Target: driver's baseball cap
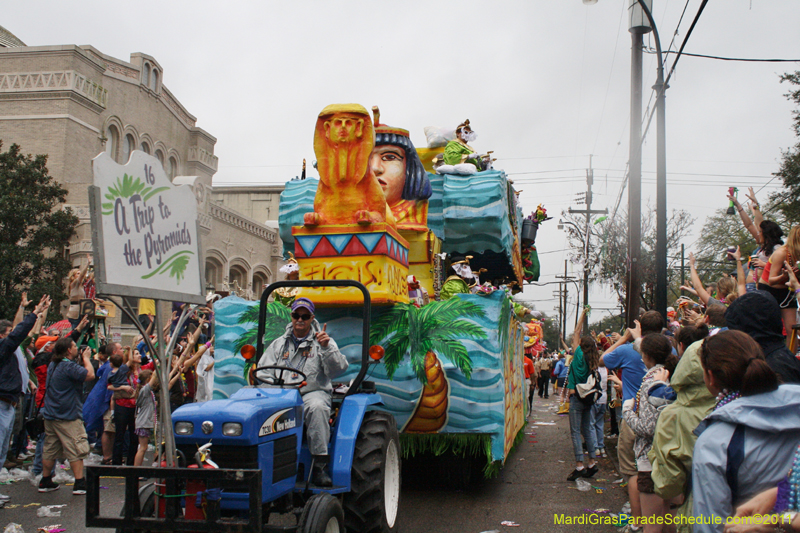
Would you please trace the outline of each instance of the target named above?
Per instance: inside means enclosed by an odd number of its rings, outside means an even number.
[[[313,303],[310,299],[303,297],[295,299],[291,306],[291,310],[294,311],[301,307],[305,308],[309,310],[311,314],[315,314],[315,307]]]

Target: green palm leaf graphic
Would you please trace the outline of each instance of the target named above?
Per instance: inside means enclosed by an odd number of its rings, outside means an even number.
[[[291,320],[289,308],[277,302],[269,302],[267,305],[267,312],[265,325],[264,344],[266,346],[283,334],[287,325]],[[238,354],[243,346],[248,344],[256,346],[257,342],[257,332],[259,309],[259,305],[254,305],[246,310],[238,319],[238,324],[252,324],[245,334],[240,337],[236,342],[234,346],[234,352]]]
[[[108,215],[112,214],[115,201],[119,198],[129,198],[137,194],[141,196],[144,201],[148,200],[156,194],[170,189],[167,186],[154,189],[149,187],[138,178],[134,179],[133,177],[125,173],[121,179],[118,177],[114,185],[109,186],[108,191],[103,197],[110,201],[102,203],[102,215]]]
[[[189,255],[194,255],[194,253],[190,251],[184,250],[175,254],[162,263],[157,269],[145,275],[141,276],[141,279],[148,279],[158,274],[162,274],[169,270],[169,276],[176,278],[178,285],[183,277],[190,258]]]

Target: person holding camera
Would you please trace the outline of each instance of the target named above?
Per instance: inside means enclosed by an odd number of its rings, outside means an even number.
[[[50,492],[58,489],[60,485],[51,480],[56,458],[63,455],[67,458],[75,478],[73,489],[73,495],[82,495],[86,493],[86,482],[83,475],[83,459],[87,457],[90,449],[83,421],[83,383],[95,378],[94,368],[91,362],[91,349],[87,346],[79,356],[78,346],[72,338],[66,337],[57,341],[54,347],[52,359],[48,369],[47,387],[42,411],[45,427],[45,435],[42,478],[38,487],[39,492]]]

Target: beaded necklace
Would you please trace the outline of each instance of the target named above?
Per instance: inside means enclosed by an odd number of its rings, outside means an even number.
[[[153,401],[154,413],[154,429],[158,427],[158,410],[155,395],[151,388],[151,396]]]
[[[740,392],[736,391],[728,393],[727,389],[723,389],[723,391],[718,394],[716,399],[717,401],[714,411],[741,397]]]
[[[649,370],[648,370],[644,377],[643,376],[642,384],[637,392],[634,403],[633,408],[633,412],[638,412],[638,408],[641,394],[646,382],[660,369],[663,368],[663,365],[656,365]]]
[[[800,444],[796,450],[792,468],[789,473],[788,478],[790,485],[788,508],[792,510],[798,509],[798,485],[800,485]]]

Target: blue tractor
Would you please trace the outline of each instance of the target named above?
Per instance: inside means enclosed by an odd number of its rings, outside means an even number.
[[[268,297],[278,287],[300,287],[348,286],[360,289],[364,296],[362,367],[346,392],[333,393],[329,450],[331,487],[321,487],[311,484],[312,458],[304,437],[303,402],[298,385],[288,384],[282,374],[301,373],[297,368],[273,367],[274,380],[244,387],[227,399],[184,405],[172,414],[176,450],[190,467],[178,469],[121,469],[142,471],[138,473],[116,472],[112,475],[154,477],[158,481],[127,490],[123,524],[99,518],[90,521],[94,476],[113,474],[104,471],[114,467],[96,467],[96,474],[86,475],[90,482],[87,504],[87,524],[133,531],[296,531],[300,533],[383,533],[396,531],[401,479],[400,441],[395,417],[380,408],[383,402],[371,382],[364,380],[369,366],[383,352],[379,347],[369,348],[370,297],[366,288],[356,281],[285,281],[271,284],[261,295],[256,362],[264,351],[263,341]],[[288,515],[294,513],[297,525],[272,525],[271,516]]]

